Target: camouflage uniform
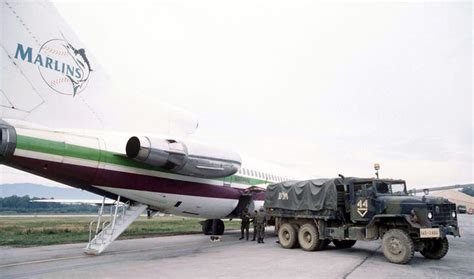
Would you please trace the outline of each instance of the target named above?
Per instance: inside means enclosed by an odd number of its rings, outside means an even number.
[[[260,209],[255,218],[256,222],[256,226],[257,232],[258,243],[264,243],[264,237],[266,222],[267,220],[266,215],[263,208],[260,208]]]
[[[245,239],[244,238],[244,229],[246,233],[246,238],[248,241],[249,237],[249,232],[250,216],[247,209],[244,209],[240,216],[241,220],[241,237],[239,240]]]
[[[256,217],[258,213],[258,212],[256,209],[254,212],[252,221],[253,225],[253,237],[252,241],[255,241],[256,240],[257,232],[257,228]]]

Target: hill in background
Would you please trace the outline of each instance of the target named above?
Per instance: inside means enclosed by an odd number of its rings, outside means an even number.
[[[101,199],[101,197],[97,195],[78,189],[70,187],[65,188],[45,186],[43,185],[27,183],[17,183],[13,184],[0,184],[0,197],[2,198],[11,196],[15,195],[20,197],[27,195],[30,197],[62,199]]]

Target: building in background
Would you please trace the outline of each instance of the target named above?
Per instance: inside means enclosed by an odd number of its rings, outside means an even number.
[[[458,191],[459,190],[451,189],[453,190],[448,190],[436,191],[430,192],[430,195],[435,196],[443,197],[448,199],[450,201],[456,203],[457,206],[462,205],[464,205],[468,211],[469,213],[469,209],[471,209],[471,213],[474,209],[474,197],[468,195]]]

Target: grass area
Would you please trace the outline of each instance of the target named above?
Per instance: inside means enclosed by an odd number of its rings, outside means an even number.
[[[89,223],[94,217],[0,217],[0,246],[32,246],[87,242],[89,235]],[[179,217],[170,217],[155,217],[149,220],[145,217],[141,217],[134,222],[118,239],[149,237],[164,235],[195,233],[201,232],[200,219]],[[240,228],[240,220],[225,221],[226,230]]]

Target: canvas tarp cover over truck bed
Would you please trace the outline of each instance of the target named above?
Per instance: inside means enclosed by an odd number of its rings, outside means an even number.
[[[329,210],[337,211],[337,195],[335,179],[313,179],[315,180],[297,181],[289,181],[268,185],[266,192],[265,207],[269,208],[289,210],[299,211],[306,210],[314,211]]]

